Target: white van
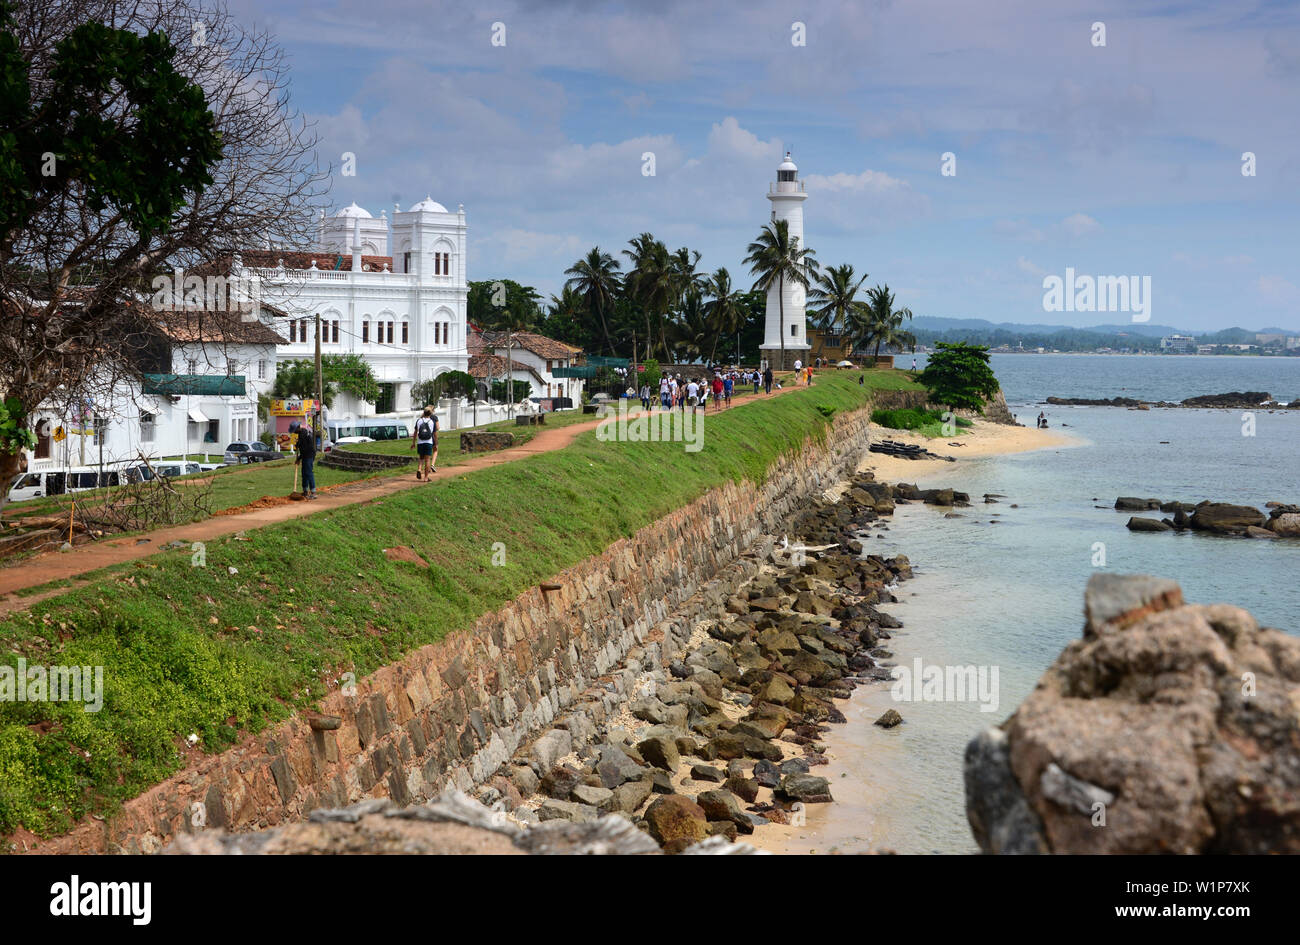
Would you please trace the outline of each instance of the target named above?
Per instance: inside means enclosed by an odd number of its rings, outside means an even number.
[[[355,437],[366,437],[373,441],[387,441],[409,439],[412,434],[408,421],[401,419],[372,417],[343,420],[328,420],[326,426],[326,432],[330,441],[337,444],[343,438],[356,443]]]
[[[116,469],[105,468],[101,473],[99,467],[73,467],[69,469],[59,469],[19,474],[11,483],[8,495],[9,501],[20,501],[48,496],[54,496],[87,491],[106,486],[117,486],[120,482],[120,472]]]

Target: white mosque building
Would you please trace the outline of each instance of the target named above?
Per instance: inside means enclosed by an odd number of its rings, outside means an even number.
[[[764,341],[760,348],[762,358],[775,369],[791,369],[797,359],[807,366],[811,347],[807,339],[806,290],[803,286],[785,281],[783,288],[774,284],[768,289]],[[770,221],[786,220],[791,240],[797,237],[800,246],[804,246],[803,203],[807,196],[803,183],[798,178],[798,170],[787,151],[784,161],[778,166],[776,183],[769,185],[768,200],[772,203]],[[785,362],[781,363],[783,349]]]
[[[378,219],[355,203],[320,221],[318,252],[251,251],[234,257],[231,274],[259,278],[261,300],[289,314],[287,319],[276,319],[275,329],[289,341],[276,349],[277,363],[315,356],[314,318],[319,314],[322,327],[321,354],[360,354],[371,366],[382,390],[378,402],[368,404],[342,394],[336,399],[332,413],[359,417],[409,412],[420,405],[412,404],[412,386],[448,371],[467,371],[467,225],[463,204],[454,212],[428,197],[403,212],[396,204],[391,222],[382,211]]]

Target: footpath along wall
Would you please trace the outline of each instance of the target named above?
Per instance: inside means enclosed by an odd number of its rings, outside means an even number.
[[[323,700],[321,716],[295,717],[272,730],[177,774],[129,802],[109,821],[90,819],[65,835],[25,846],[28,852],[155,852],[176,835],[216,827],[242,832],[302,819],[315,808],[342,807],[365,798],[389,798],[401,805],[429,801],[449,785],[467,791],[491,778],[530,738],[555,725],[584,733],[624,704],[644,666],[666,663],[683,649],[691,624],[757,570],[756,546],[782,526],[803,500],[853,472],[869,447],[869,406],[834,418],[824,443],[808,440],[800,452],[784,459],[763,484],[727,483],[552,579],[548,591],[538,587],[478,621],[473,629],[430,645],[356,683],[354,694],[335,692]]]

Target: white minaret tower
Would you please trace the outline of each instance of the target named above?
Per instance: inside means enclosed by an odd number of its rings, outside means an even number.
[[[775,284],[768,288],[765,339],[760,349],[762,355],[774,369],[791,369],[796,359],[807,365],[810,348],[807,338],[805,305],[807,292],[803,286],[786,282],[782,291]],[[769,186],[768,198],[772,205],[771,221],[786,220],[790,239],[797,238],[800,246],[804,248],[803,203],[807,195],[797,176],[797,168],[788,152],[777,170],[777,181]],[[785,362],[781,363],[783,346]]]

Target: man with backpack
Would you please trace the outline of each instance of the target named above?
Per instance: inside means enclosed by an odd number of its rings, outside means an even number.
[[[416,475],[417,479],[430,480],[432,475],[436,471],[438,419],[432,408],[426,406],[421,417],[416,420],[411,446],[417,450],[419,465]]]

